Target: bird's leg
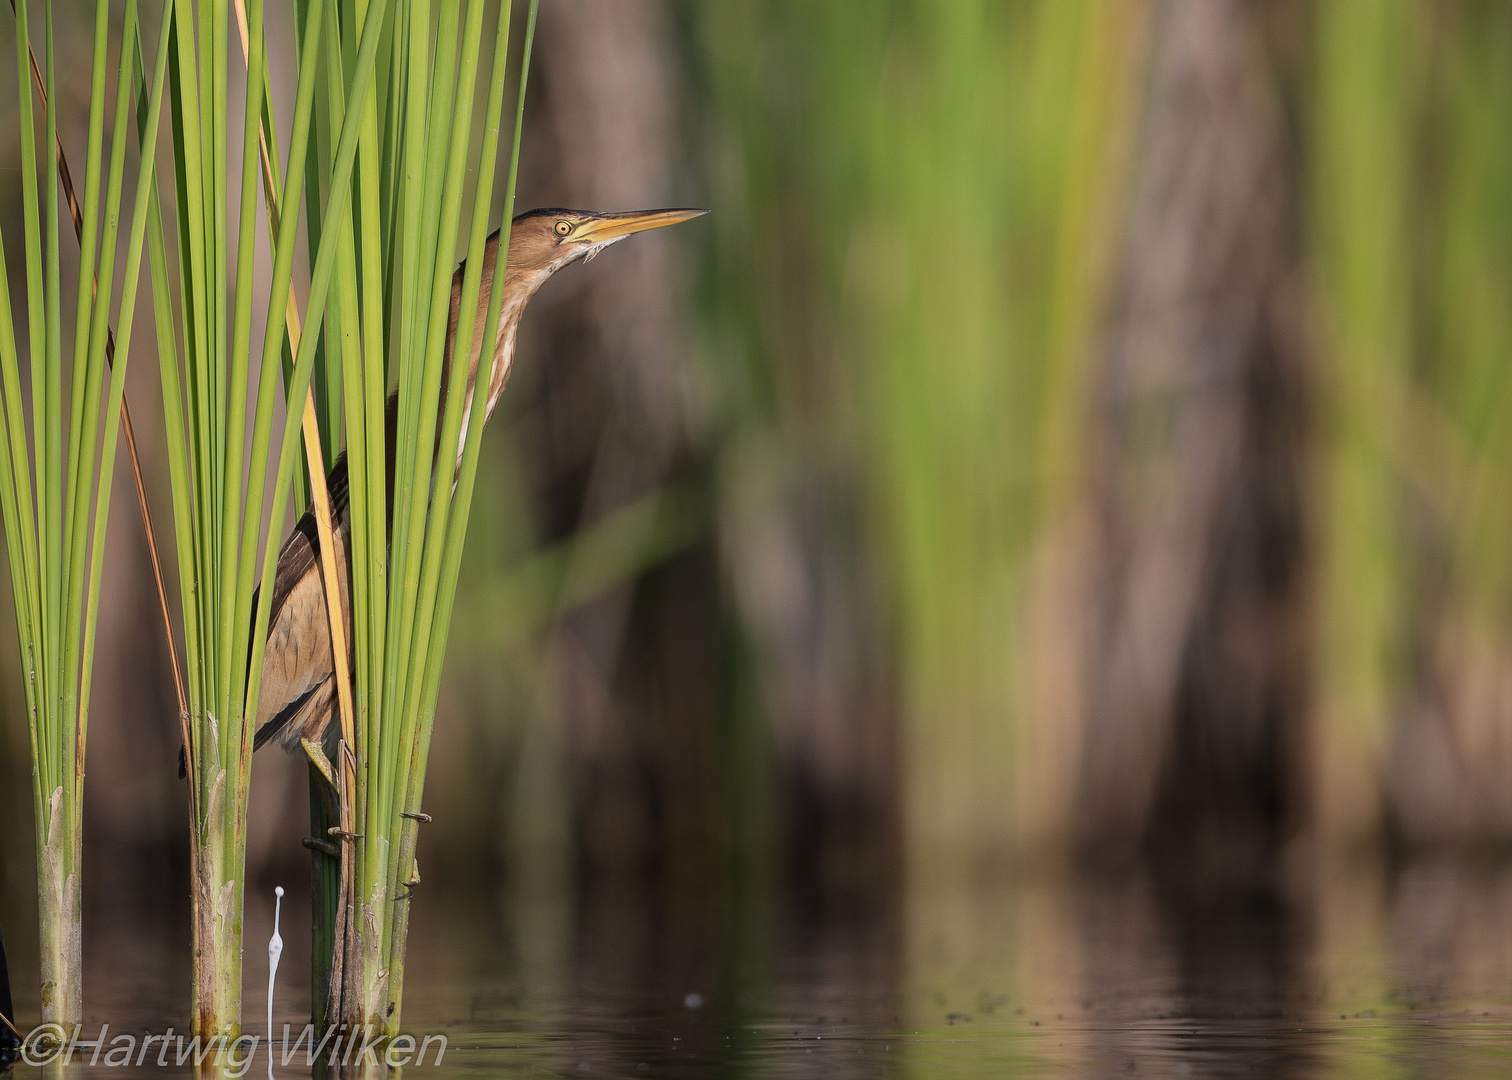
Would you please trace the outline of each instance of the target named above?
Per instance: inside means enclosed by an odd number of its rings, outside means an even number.
[[[330,821],[337,821],[340,817],[340,794],[337,788],[329,783],[317,785],[321,796],[323,807]],[[319,767],[312,760],[310,768],[314,771],[319,771]]]
[[[309,765],[312,791],[318,792],[319,806],[327,821],[339,820],[339,809],[336,791],[327,783],[321,783],[318,778],[325,775],[312,758]],[[303,838],[302,843],[308,849],[321,852],[332,858],[337,858],[340,854],[338,846],[325,838],[317,832],[317,835]]]
[[[339,819],[339,813],[336,798],[336,780],[329,761],[318,743],[309,739],[301,739],[301,744],[310,762],[312,769],[318,772],[327,783],[319,786],[322,800],[331,819]],[[319,837],[306,837],[301,841],[306,848],[320,851],[329,856],[336,857],[340,854],[338,847],[329,841]]]
[[[311,763],[321,774],[333,790],[338,787],[334,769],[319,743],[309,738],[301,738],[300,743]]]
[[[343,772],[343,778],[349,775],[355,775],[356,767],[355,754],[343,739],[339,744],[339,755],[350,772]],[[365,835],[340,826],[328,829],[328,834],[339,839],[353,840],[360,839]],[[343,787],[336,786],[341,798],[340,820],[344,822],[350,820],[350,807],[347,801],[347,794]]]
[[[422,883],[418,867],[418,857],[412,861],[412,871],[413,879],[402,883],[409,890],[395,899],[399,900],[407,900],[413,896],[415,887]],[[430,815],[422,812],[411,812],[405,811],[400,813],[402,818],[413,820],[418,824],[429,823],[433,820]]]

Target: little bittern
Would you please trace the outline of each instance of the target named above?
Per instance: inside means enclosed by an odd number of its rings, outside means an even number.
[[[289,752],[303,750],[331,781],[333,775],[321,741],[334,715],[334,663],[313,513],[307,512],[282,547],[276,569],[254,745],[255,750],[276,737]],[[707,212],[691,208],[606,214],[556,209],[536,209],[513,219],[502,303],[491,353],[484,424],[491,417],[511,370],[519,322],[529,300],[554,273],[573,262],[589,259],[607,247],[634,234],[682,222]],[[351,627],[347,541],[349,530],[346,464],[344,455],[334,462],[328,481],[345,626]],[[465,396],[470,403],[487,334],[484,327],[498,241],[497,232],[487,241]],[[459,323],[464,266],[458,266],[453,278],[440,407],[444,409],[447,378]],[[387,413],[388,469],[392,479],[397,401],[390,394]],[[454,464],[460,465],[468,419],[465,413]]]

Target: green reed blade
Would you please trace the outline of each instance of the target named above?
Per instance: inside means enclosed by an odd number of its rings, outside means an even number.
[[[241,448],[245,442],[247,390],[249,370],[253,273],[256,253],[257,191],[260,158],[258,140],[263,91],[264,53],[263,6],[261,0],[251,0],[246,6],[249,31],[248,88],[245,97],[237,254],[237,276],[229,364],[226,446],[234,449],[226,455],[223,488],[229,507],[242,507],[243,466]],[[221,655],[217,701],[224,717],[232,718],[232,672],[239,643],[236,628],[243,625],[233,604],[222,604],[219,637]],[[220,539],[224,561],[219,589],[221,597],[235,596],[241,566],[254,560],[240,558],[240,552],[255,550],[250,546],[238,548],[238,533],[246,525],[235,512],[226,514]],[[269,385],[277,362],[266,354],[278,347],[277,337],[265,342],[264,363],[270,367],[262,373]],[[254,474],[264,471],[264,458],[253,453],[252,468]],[[261,520],[246,514],[253,528],[251,543],[255,544]],[[286,261],[292,265],[292,253]]]
[[[73,698],[62,667],[62,639],[64,634],[63,585],[65,540],[63,534],[63,459],[61,341],[61,263],[59,229],[59,186],[49,170],[45,198],[43,278],[45,327],[43,360],[44,370],[43,418],[40,423],[34,415],[34,427],[42,432],[46,448],[46,465],[37,465],[43,512],[47,525],[44,568],[46,585],[44,626],[50,682],[49,703],[61,708]],[[45,145],[50,149],[57,143],[56,108],[50,106],[57,101],[54,56],[53,11],[51,4],[44,7],[45,49],[45,85],[50,107],[46,110]],[[60,730],[66,758],[72,758],[72,736]],[[64,766],[59,761],[60,776]]]
[[[435,627],[443,648],[432,650],[425,669],[419,730],[408,761],[400,765],[406,776],[404,812],[419,813],[424,786],[445,638],[449,628],[461,563],[461,555],[476,477],[483,423],[468,426],[461,469],[446,535],[444,563],[439,579]],[[525,97],[538,10],[538,0],[532,0],[528,14],[520,73],[514,132],[496,268],[484,327],[495,327],[500,309],[514,207]],[[409,904],[401,904],[391,917],[396,921],[388,959],[391,1003],[395,1010],[393,1025],[397,1028],[404,976]],[[417,827],[413,819],[401,818],[400,859],[413,858]],[[479,377],[474,389],[470,415],[481,417],[486,406],[487,380]]]
[[[110,301],[114,279],[131,94],[132,50],[123,47],[117,86],[99,274],[101,295],[96,303],[85,305],[83,301],[86,284],[93,293],[93,282],[80,282],[80,308],[91,307],[85,364],[73,367],[74,393],[83,413],[83,403],[98,404],[106,366],[106,343],[111,321]],[[68,495],[68,552],[65,567],[65,609],[73,618],[85,601],[84,592],[91,495],[96,488],[109,489],[109,472],[101,474],[105,482],[93,484],[98,446],[98,417],[90,412],[87,423],[70,433],[69,443],[71,480]],[[77,670],[81,642],[78,634],[70,631],[63,645],[64,672]],[[137,6],[134,0],[127,0],[123,32],[130,35],[136,23]],[[98,42],[97,64],[102,67],[107,39],[102,35]],[[88,714],[81,701],[78,710],[81,722]],[[96,517],[95,535],[104,535]]]
[[[193,500],[192,462],[188,452],[193,439],[187,434],[172,297],[172,288],[161,211],[160,176],[153,170],[148,208],[147,230],[157,349],[157,365],[161,378],[165,436],[176,545],[189,700],[195,704],[205,699],[206,688],[201,682],[207,646],[203,636],[199,597],[204,574]],[[146,155],[150,103],[146,86],[139,82],[137,96],[137,127],[139,143]],[[158,54],[171,60],[174,11],[172,4],[163,14]],[[198,724],[190,722],[189,760],[199,761]],[[139,69],[145,67],[140,28],[135,42]],[[191,770],[190,784],[198,779]]]
[[[87,660],[93,656],[98,615],[106,531],[118,433],[142,261],[143,248],[149,219],[149,209],[155,201],[155,163],[153,154],[145,154],[137,178],[119,311],[118,346],[114,359],[105,414],[105,433],[96,496],[95,519],[85,623],[83,655],[85,659],[80,692],[80,716],[87,722],[93,667]],[[160,123],[167,64],[167,48],[159,46],[143,144],[154,148]],[[117,137],[111,153],[124,159],[124,133],[126,129],[130,64],[129,51],[123,47],[116,120]],[[128,0],[122,40],[136,37],[136,0]],[[119,206],[119,191],[111,204]]]
[[[339,141],[326,216],[328,220],[345,214],[348,204],[360,122],[361,107],[370,88],[386,0],[375,0],[373,14],[363,31],[351,96],[354,109],[350,110]],[[245,715],[255,716],[266,639],[273,572],[276,566],[278,545],[270,542],[266,547],[252,641],[252,654],[246,693]],[[290,485],[300,410],[288,409],[274,488],[271,536],[281,533],[282,509]],[[307,319],[313,326],[322,315],[338,248],[337,234],[327,230],[316,257],[307,306]],[[289,393],[291,401],[302,401],[311,379],[317,333],[306,333],[302,338]],[[275,271],[275,297],[287,295],[288,275],[283,276],[283,289],[278,288],[279,276]],[[297,214],[286,210],[281,225],[297,222]],[[287,175],[298,172],[292,152]],[[296,118],[296,148],[302,141],[298,133],[302,120]],[[244,579],[245,592],[250,602],[250,582]],[[308,108],[302,122],[308,132]],[[287,176],[284,189],[289,190]]]
[[[95,292],[101,160],[103,137],[106,44],[108,40],[109,5],[103,0],[96,3],[94,59],[92,66],[83,214],[83,232],[80,238],[80,259],[76,289],[77,302],[72,370],[79,373],[85,369],[91,322],[95,310],[94,297]],[[77,378],[73,380],[69,433],[69,446],[76,446],[84,419],[85,381]],[[80,487],[78,461],[70,460],[68,517],[72,519],[78,513],[72,497]]]

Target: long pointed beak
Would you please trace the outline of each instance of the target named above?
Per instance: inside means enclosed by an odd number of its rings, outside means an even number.
[[[575,241],[586,241],[598,244],[623,238],[638,233],[677,224],[707,214],[708,210],[692,208],[678,208],[602,215],[582,222],[568,239]]]

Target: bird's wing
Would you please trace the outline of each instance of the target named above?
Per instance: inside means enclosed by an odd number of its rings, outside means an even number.
[[[324,589],[320,574],[318,535],[312,511],[304,514],[280,551],[273,586],[254,748],[259,748],[276,736],[297,717],[304,718],[303,707],[314,692],[332,677],[332,654]],[[347,514],[347,472],[345,456],[338,458],[327,479],[333,522],[338,528],[338,561],[344,563],[346,553],[342,533]],[[347,590],[345,565],[338,568],[342,589]],[[349,617],[350,599],[344,596],[344,606]]]
[[[319,541],[313,511],[306,511],[280,549],[274,580],[258,712],[259,725],[254,738],[254,750],[262,747],[285,727],[324,679],[331,677],[329,628],[319,573]],[[347,463],[344,454],[338,457],[327,477],[333,523],[343,527],[347,515],[348,501]],[[179,778],[187,774],[187,753],[181,745],[179,757]],[[253,633],[260,588],[252,594]],[[346,567],[338,568],[345,590]],[[343,598],[349,617],[350,595]]]
[[[277,624],[290,594],[299,583],[317,568],[319,557],[319,538],[313,510],[308,510],[302,516],[280,551],[275,573],[272,602],[269,620],[270,635]],[[344,453],[337,458],[327,478],[333,524],[343,521],[347,514],[348,492],[347,461]],[[257,595],[254,591],[253,610],[255,615]]]
[[[275,716],[258,730],[254,738],[254,752],[277,736],[292,735],[282,740],[288,750],[290,742],[297,750],[297,737],[290,733],[302,733],[308,720],[308,713],[313,710],[328,712],[333,698],[333,675],[328,675],[321,683],[306,690],[287,705]]]

